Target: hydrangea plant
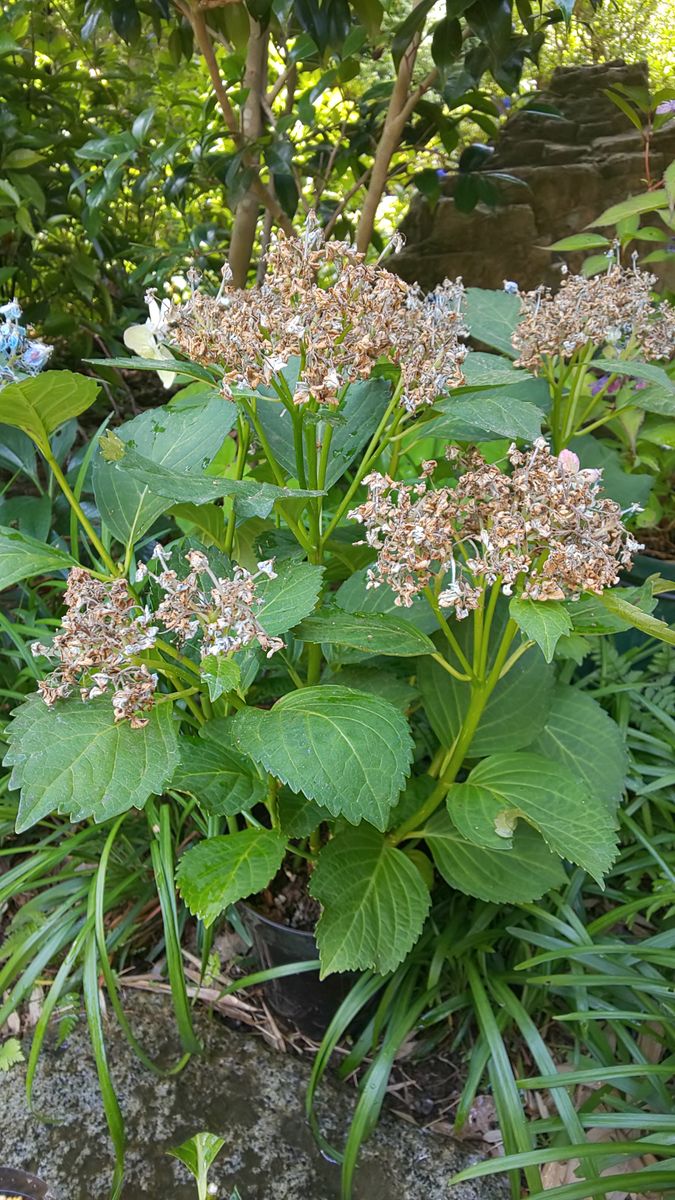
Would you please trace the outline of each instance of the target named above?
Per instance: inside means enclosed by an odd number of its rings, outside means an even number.
[[[189,301],[175,309],[150,297],[154,355],[118,363],[169,371],[185,384],[163,407],[142,414],[93,440],[74,486],[55,459],[50,437],[63,421],[90,408],[97,391],[91,380],[60,371],[8,385],[0,398],[0,421],[19,427],[41,451],[72,510],[71,541],[42,543],[10,529],[1,530],[3,586],[52,573],[66,580],[59,628],[33,648],[45,669],[38,691],[16,709],[8,730],[12,788],[21,790],[17,828],[24,830],[53,812],[78,820],[108,821],[147,807],[149,836],[156,836],[156,795],[193,827],[177,869],[177,887],[188,908],[209,927],[240,900],[266,889],[288,862],[304,864],[308,888],[321,910],[316,933],[323,973],[359,969],[392,972],[419,938],[438,882],[491,902],[529,901],[562,883],[569,863],[602,880],[616,853],[616,814],[627,765],[620,730],[592,699],[568,686],[565,663],[582,658],[589,639],[631,625],[673,638],[651,613],[653,588],[617,593],[615,588],[636,547],[618,504],[603,494],[601,471],[583,466],[574,452],[552,453],[540,432],[545,410],[516,393],[533,379],[504,359],[466,349],[472,301],[456,281],[425,295],[340,242],[325,243],[312,223],[303,237],[274,243],[263,287],[242,293],[224,280],[216,296],[194,283]]]

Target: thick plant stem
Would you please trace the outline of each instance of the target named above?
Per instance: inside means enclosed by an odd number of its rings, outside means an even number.
[[[444,762],[437,785],[425,803],[406,821],[388,835],[388,840],[396,846],[414,831],[419,830],[442,803],[450,787],[455,781],[469,750],[483,713],[493,691],[504,673],[510,648],[517,630],[517,624],[509,618],[492,666],[486,677],[472,680],[469,705],[460,730],[450,751],[449,758]],[[508,662],[508,668],[519,656],[515,655]],[[478,657],[482,660],[484,652],[482,645]]]
[[[472,684],[471,700],[459,734],[451,751],[450,758],[436,786],[427,800],[412,816],[389,835],[389,839],[395,846],[411,833],[421,827],[443,801],[448,790],[458,774],[475,733],[490,693],[486,682]]]
[[[95,548],[101,560],[112,575],[118,575],[118,569],[81,507],[67,481],[58,463],[52,454],[44,452],[46,460],[63,493],[94,548]]]

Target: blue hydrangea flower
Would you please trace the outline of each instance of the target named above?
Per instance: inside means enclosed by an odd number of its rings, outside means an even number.
[[[22,311],[17,300],[13,300],[0,307],[0,316],[5,318],[0,327],[0,386],[9,382],[15,382],[27,376],[35,376],[44,368],[52,352],[52,348],[40,341],[29,338],[26,329],[20,322]]]

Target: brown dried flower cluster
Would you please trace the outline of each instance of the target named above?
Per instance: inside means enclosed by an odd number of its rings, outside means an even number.
[[[70,695],[78,687],[83,702],[104,694],[111,688],[115,721],[129,720],[133,729],[147,724],[145,713],[153,707],[158,678],[139,657],[155,646],[160,628],[183,643],[196,636],[201,658],[230,654],[257,640],[269,656],[284,645],[281,639],[268,636],[255,615],[259,604],[254,585],[259,575],[275,578],[271,562],[261,562],[255,575],[236,565],[232,578],[219,578],[211,569],[206,555],[196,550],[186,555],[191,571],[182,579],[171,569],[161,547],[157,546],[154,553],[162,568],[156,580],[165,594],[154,612],[140,606],[125,580],[103,581],[92,579],[81,567],[70,570],[64,601],[66,608],[60,631],[49,646],[34,642],[31,653],[56,660],[58,665],[49,677],[38,684],[38,689],[48,706]],[[142,564],[136,574],[140,580],[149,572]],[[212,586],[204,590],[200,580],[206,574]]]
[[[301,359],[301,370],[293,394],[294,404],[303,404],[312,398],[322,404],[338,404],[344,386],[369,376],[377,360],[386,359],[401,367],[403,404],[411,411],[430,403],[442,392],[463,382],[461,366],[467,350],[458,339],[467,334],[460,313],[463,291],[461,282],[446,282],[428,295],[378,265],[370,265],[348,242],[325,241],[316,221],[309,219],[303,236],[289,239],[281,232],[267,254],[267,273],[261,288],[241,290],[228,286],[227,276],[215,298],[198,291],[170,319],[170,332],[176,345],[195,362],[224,367],[226,389],[235,386],[250,388],[272,383],[292,356]]]
[[[181,643],[198,635],[201,658],[229,654],[257,641],[269,656],[283,647],[283,640],[268,636],[254,614],[258,604],[254,582],[261,576],[275,578],[272,561],[261,562],[255,575],[235,564],[231,578],[218,577],[212,570],[205,553],[194,550],[185,555],[191,569],[183,579],[170,567],[162,548],[158,544],[153,554],[163,569],[156,579],[165,594],[154,614],[165,630],[176,634]],[[202,576],[208,577],[210,586],[203,588]]]
[[[630,566],[632,554],[641,547],[623,525],[619,505],[601,495],[601,471],[580,469],[577,456],[567,450],[555,457],[541,438],[527,454],[511,446],[508,457],[512,469],[509,474],[486,462],[477,451],[468,452],[463,462],[466,468],[454,487],[430,488],[429,477],[436,464],[425,464],[423,481],[407,485],[377,473],[368,477],[369,499],[349,514],[367,527],[366,542],[378,551],[377,563],[369,572],[369,586],[390,585],[399,604],[408,607],[423,589],[441,578],[445,585],[438,598],[441,607],[454,608],[458,618],[465,618],[480,602],[482,584],[498,584],[505,595],[518,594],[534,600],[576,599],[585,592],[600,593],[617,582],[620,568]],[[458,458],[457,451],[450,450],[447,457]]]
[[[675,352],[675,312],[667,305],[657,309],[650,293],[656,282],[655,276],[636,269],[625,269],[614,261],[606,273],[589,278],[574,275],[564,277],[559,291],[554,295],[545,287],[520,295],[523,318],[512,335],[512,343],[519,356],[515,364],[535,371],[541,367],[544,359],[569,358],[579,349],[589,344],[622,346],[630,344],[649,360],[671,358]]]
[[[33,654],[55,659],[59,664],[50,676],[38,684],[38,690],[48,705],[68,696],[78,687],[83,702],[102,695],[113,687],[112,702],[116,721],[128,719],[133,728],[142,727],[147,721],[141,714],[151,708],[158,678],[145,664],[135,661],[136,657],[154,645],[157,633],[151,614],[139,607],[125,579],[110,583],[92,579],[82,568],[73,568],[69,574],[64,600],[66,611],[62,621],[62,630],[48,647],[36,642],[31,648]]]

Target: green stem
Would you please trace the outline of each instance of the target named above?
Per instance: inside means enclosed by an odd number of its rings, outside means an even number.
[[[478,672],[479,678],[484,678],[486,674],[487,662],[489,651],[490,637],[493,623],[494,615],[501,590],[502,577],[498,576],[493,585],[484,618],[483,633],[483,638]]]
[[[325,488],[325,483],[327,472],[329,452],[331,445],[333,433],[333,428],[332,424],[327,424],[322,432],[321,452],[319,461],[318,480],[318,488],[323,491]],[[322,501],[323,497],[318,498]]]
[[[470,663],[461,648],[446,619],[443,614],[437,599],[431,588],[428,586],[424,588],[424,594],[438,621],[440,627],[450,646],[462,667],[470,679],[475,678],[474,672]]]
[[[267,800],[266,802],[273,829],[280,829],[280,820],[277,795],[278,783],[274,776],[270,775],[268,777]]]
[[[183,698],[189,697],[198,693],[199,689],[195,687],[175,691],[171,693],[162,693],[156,697],[155,705]]]
[[[576,434],[578,425],[577,414],[578,405],[583,393],[584,386],[589,369],[589,362],[595,351],[594,345],[590,343],[586,346],[581,348],[578,353],[573,359],[567,374],[573,376],[573,381],[567,401],[565,418],[559,443],[553,447],[557,454],[563,449]]]
[[[237,454],[235,466],[235,480],[241,480],[244,473],[249,442],[249,425],[239,416],[238,427],[238,437]],[[232,498],[225,540],[225,551],[231,558],[236,527],[236,518],[234,497]]]
[[[401,420],[405,417],[405,410],[401,408],[388,432],[386,437],[383,437],[392,415],[399,404],[403,383],[400,379],[394,390],[389,404],[361,459],[361,463],[349,487],[327,527],[322,539],[325,544],[349,507],[363,479],[379,456],[386,447]]]
[[[470,745],[489,697],[487,682],[472,684],[469,706],[463,722],[461,730],[452,748],[449,761],[438,783],[427,800],[413,815],[390,834],[388,839],[392,844],[397,845],[414,831],[421,829],[442,802],[459,771]]]
[[[275,458],[271,449],[269,442],[259,421],[253,404],[250,404],[247,398],[239,395],[238,400],[249,418],[270,467],[279,486],[286,487],[287,483],[282,470]]]
[[[434,661],[456,679],[463,682],[470,682],[471,678],[469,675],[462,674],[449,664],[442,654],[438,653],[431,654],[431,656]]]
[[[91,543],[96,550],[101,560],[113,576],[118,574],[118,569],[87,517],[69,485],[66,478],[51,451],[43,450],[44,455],[53,475]]]
[[[462,766],[487,703],[503,672],[510,647],[518,628],[514,620],[509,619],[492,667],[486,679],[472,681],[468,708],[459,733],[451,749],[449,757],[443,767],[438,783],[427,800],[412,816],[389,835],[389,841],[396,846],[412,832],[420,830],[443,801]]]
[[[577,432],[577,436],[581,436],[609,423],[629,410],[629,405],[619,410],[603,414],[603,416],[585,427],[580,428]]]
[[[250,405],[245,397],[239,397],[240,403],[249,417],[261,446],[278,485],[287,488],[287,482],[279,465],[275,459],[268,441],[252,405]],[[312,544],[308,537],[307,533],[297,521],[286,511],[285,516],[286,522],[301,546],[307,551],[312,548]]]
[[[303,441],[303,411],[294,406],[290,411],[290,414],[293,426],[293,436],[297,476],[300,487],[304,489],[308,487],[307,475],[305,469],[305,465]]]

